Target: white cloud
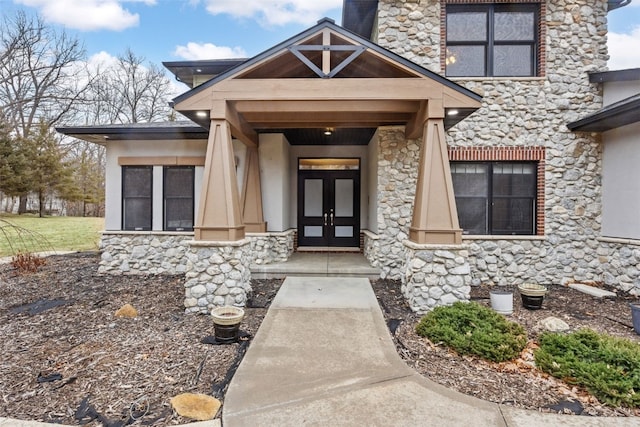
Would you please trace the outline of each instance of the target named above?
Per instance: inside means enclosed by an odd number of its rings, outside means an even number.
[[[640,50],[634,47],[640,46],[640,25],[628,33],[620,33],[610,32],[608,35],[608,47],[610,58],[608,62],[608,68],[611,70],[616,70],[632,68],[640,68]]]
[[[188,60],[215,59],[243,58],[247,57],[246,51],[239,47],[235,47],[217,46],[211,43],[201,43],[189,42],[186,46],[178,45],[174,52],[175,55]]]
[[[237,18],[254,19],[262,25],[269,26],[285,25],[291,23],[297,23],[306,25],[313,24],[329,10],[341,7],[342,0],[232,0],[205,0],[207,11],[213,15],[222,14],[228,14]]]
[[[132,2],[143,3],[150,6],[155,4],[157,0],[14,0],[17,2],[32,7],[37,8],[45,20],[71,28],[85,31],[98,30],[111,30],[120,31],[130,27],[137,26],[139,22],[139,15],[132,13],[123,7],[123,3]]]

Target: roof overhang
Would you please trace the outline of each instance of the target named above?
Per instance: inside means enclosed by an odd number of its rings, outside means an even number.
[[[640,93],[609,105],[603,108],[597,112],[577,121],[571,122],[567,126],[571,131],[590,132],[603,132],[631,124],[640,122]]]
[[[56,131],[66,135],[90,142],[105,145],[110,141],[127,140],[169,140],[198,139],[207,140],[208,136],[208,130],[191,122],[185,121],[179,122],[143,123],[87,126],[61,127],[56,127]]]
[[[211,119],[222,118],[230,122],[233,136],[242,139],[243,133],[255,144],[257,133],[274,129],[329,128],[373,128],[390,125],[406,125],[408,137],[420,137],[425,117],[441,117],[451,126],[480,108],[481,96],[436,73],[432,72],[337,25],[332,20],[324,19],[315,26],[261,54],[248,60],[174,99],[174,108],[203,127],[207,127]]]
[[[168,61],[161,63],[175,76],[176,80],[182,82],[191,88],[193,87],[193,81],[195,76],[205,76],[214,77],[228,70],[241,64],[247,60],[246,58],[237,58],[233,59],[200,60],[184,61]]]
[[[632,0],[608,0],[608,11],[611,11],[625,6],[631,3]]]

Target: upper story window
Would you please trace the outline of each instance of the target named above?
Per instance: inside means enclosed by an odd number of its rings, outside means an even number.
[[[464,234],[477,235],[535,235],[536,231],[537,174],[537,164],[533,162],[451,162],[451,170],[454,190],[460,225]]]
[[[122,166],[122,199],[123,214],[122,221],[124,230],[132,230],[139,231],[152,229],[152,184],[153,170],[152,166]]]
[[[538,72],[540,9],[540,4],[519,4],[492,3],[488,4],[450,4],[446,6],[446,39],[445,70],[447,77],[479,77],[483,76],[514,77],[536,76]]]

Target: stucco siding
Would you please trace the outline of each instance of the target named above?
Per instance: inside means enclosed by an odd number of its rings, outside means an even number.
[[[106,155],[105,215],[105,230],[120,230],[122,226],[122,174],[118,159],[122,157],[139,157],[143,158],[168,156],[205,157],[207,140],[160,140],[156,141],[110,141],[107,146]],[[158,171],[154,171],[153,179],[154,191],[153,222],[153,230],[162,230],[162,168]],[[198,204],[199,194],[197,190],[200,186],[196,186],[195,203]],[[196,176],[199,174],[198,169],[202,167],[196,167]],[[155,204],[159,199],[160,205]]]
[[[640,122],[609,131],[603,134],[603,144],[604,148],[603,161],[603,203],[602,236],[611,237],[633,239],[640,239],[640,223],[639,219],[640,205],[640,146]]]

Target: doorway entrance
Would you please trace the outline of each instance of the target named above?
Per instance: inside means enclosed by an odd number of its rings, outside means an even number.
[[[358,247],[360,242],[360,158],[316,158],[314,159],[299,159],[298,165],[298,246],[333,247]]]

